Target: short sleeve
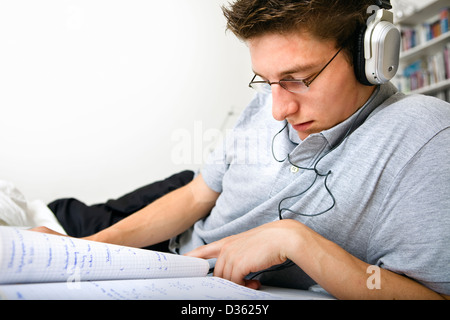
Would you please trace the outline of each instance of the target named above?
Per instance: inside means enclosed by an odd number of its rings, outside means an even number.
[[[223,191],[222,184],[223,178],[229,166],[226,159],[226,147],[225,149],[226,142],[222,141],[209,156],[205,164],[201,170],[202,176],[205,182],[210,188],[216,192],[220,193]]]
[[[450,156],[449,152],[450,144],[450,129],[447,128],[436,135],[425,145],[419,151],[398,174],[386,197],[379,213],[377,221],[373,228],[368,247],[368,254],[369,262],[391,271],[408,276],[439,293],[450,295]]]
[[[231,163],[236,161],[239,152],[243,151],[245,154],[245,150],[240,150],[241,145],[236,141],[241,140],[245,140],[246,130],[249,124],[265,126],[264,122],[252,122],[256,114],[260,114],[261,110],[266,106],[266,109],[270,111],[270,108],[267,108],[267,103],[270,102],[270,97],[266,95],[256,94],[252,100],[239,117],[233,129],[234,130],[227,131],[224,138],[209,156],[201,170],[202,176],[208,186],[213,190],[220,193],[223,191],[223,180],[225,175],[229,168]]]

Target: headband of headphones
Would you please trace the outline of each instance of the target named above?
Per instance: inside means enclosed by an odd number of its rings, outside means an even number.
[[[358,31],[356,49],[354,53],[354,64],[356,77],[362,84],[371,86],[385,83],[391,80],[398,72],[401,36],[400,32],[393,24],[393,13],[387,10],[392,8],[389,0],[375,0],[373,7],[379,7],[373,13],[364,26]],[[372,6],[367,9],[369,13]]]
[[[384,9],[388,9],[388,10],[392,9],[392,4],[391,6],[390,0],[375,0],[375,4],[381,8]]]

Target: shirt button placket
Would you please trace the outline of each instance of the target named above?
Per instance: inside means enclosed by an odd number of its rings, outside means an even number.
[[[299,168],[293,165],[292,165],[290,169],[291,173],[293,174],[297,174],[299,172]]]

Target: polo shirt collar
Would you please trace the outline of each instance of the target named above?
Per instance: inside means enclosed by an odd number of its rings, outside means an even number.
[[[395,86],[389,83],[377,87],[374,92],[363,107],[362,107],[355,113],[347,119],[334,127],[317,134],[312,134],[311,136],[319,135],[325,138],[330,148],[335,147],[345,135],[349,135],[360,126],[361,126],[374,110],[384,102],[384,101],[397,92]],[[297,133],[290,124],[288,125],[289,139],[296,144],[301,144],[302,142]]]

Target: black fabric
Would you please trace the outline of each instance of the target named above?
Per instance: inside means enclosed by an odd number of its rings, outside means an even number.
[[[163,180],[152,183],[127,194],[115,200],[110,200],[103,204],[98,204],[89,206],[78,200],[73,198],[61,199],[54,201],[48,205],[69,236],[80,238],[92,235],[112,225],[145,207],[157,199],[183,186],[192,181],[194,174],[192,171],[183,171]],[[159,251],[167,251],[168,241],[161,244],[146,248]]]

